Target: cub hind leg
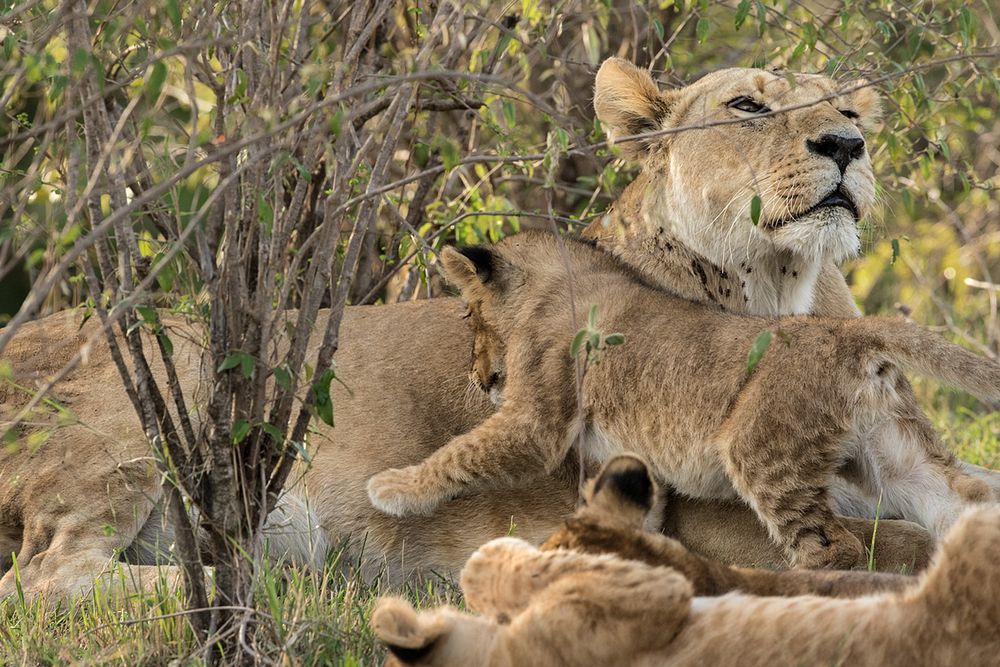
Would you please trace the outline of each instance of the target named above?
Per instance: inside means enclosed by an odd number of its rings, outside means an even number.
[[[735,489],[752,507],[778,545],[782,547],[795,567],[849,569],[864,564],[864,549],[860,541],[842,523],[833,511],[829,489],[836,469],[843,432],[831,425],[820,426],[803,421],[774,419],[775,410],[736,410],[730,417],[723,432],[725,465]]]

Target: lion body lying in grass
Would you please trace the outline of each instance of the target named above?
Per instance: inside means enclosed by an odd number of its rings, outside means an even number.
[[[623,263],[588,244],[536,232],[505,238],[492,248],[445,249],[440,258],[447,278],[461,289],[482,335],[494,337],[504,354],[506,370],[502,404],[496,413],[469,433],[457,437],[418,465],[381,472],[369,481],[369,494],[377,508],[397,516],[432,513],[443,500],[481,488],[534,478],[561,466],[579,435],[582,456],[598,464],[618,452],[632,450],[646,456],[657,476],[684,494],[698,498],[740,498],[748,503],[797,566],[851,568],[863,559],[863,547],[833,514],[829,489],[842,462],[859,457],[870,424],[896,412],[900,400],[896,389],[905,383],[900,366],[958,386],[988,400],[1000,399],[1000,364],[975,355],[899,318],[832,320],[805,318],[765,319],[737,315],[652,288]],[[572,301],[596,307],[598,329],[625,333],[626,345],[607,349],[586,371],[579,401],[574,380],[576,361],[565,349],[579,326],[573,319]],[[918,473],[926,485],[916,493],[974,483],[956,469],[931,462]],[[745,356],[761,333],[772,329],[776,340],[751,372]],[[982,484],[982,497],[958,498],[932,530],[948,527],[965,501],[988,499],[990,491]]]
[[[736,592],[717,597],[696,596],[690,581],[676,570],[615,557],[561,550],[543,551],[515,538],[500,538],[477,550],[461,575],[467,606],[482,616],[472,616],[447,607],[417,613],[406,601],[383,598],[372,615],[372,627],[391,652],[387,665],[469,666],[618,665],[834,665],[885,666],[994,665],[1000,650],[1000,574],[994,564],[1000,550],[1000,508],[994,505],[968,509],[947,534],[930,568],[914,584],[899,591],[845,599],[806,595],[790,597],[759,597]]]

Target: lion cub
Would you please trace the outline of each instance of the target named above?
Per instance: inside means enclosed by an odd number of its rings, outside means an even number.
[[[541,550],[565,549],[594,554],[610,554],[656,566],[672,567],[691,582],[694,595],[716,596],[732,591],[763,596],[788,596],[810,594],[838,597],[853,597],[879,592],[902,590],[916,581],[915,577],[895,574],[819,570],[791,570],[785,571],[732,567],[693,553],[675,539],[642,529],[644,524],[661,525],[663,508],[657,501],[658,489],[646,463],[634,454],[623,454],[610,459],[587,485],[582,506],[541,546]]]
[[[447,606],[417,613],[407,601],[391,598],[381,599],[372,616],[372,628],[390,652],[386,665],[480,666],[667,665],[674,667],[705,665],[855,665],[863,667],[960,665],[970,667],[995,665],[1000,649],[1000,571],[995,564],[1000,548],[1000,507],[993,505],[969,509],[953,526],[928,572],[905,590],[850,599],[813,596],[763,597],[734,593],[716,597],[695,597],[690,581],[677,570],[614,557],[562,550],[540,551],[519,539],[501,538],[484,545],[470,558],[461,576],[467,606],[482,616],[467,615]]]
[[[577,436],[583,434],[583,456],[597,464],[628,449],[647,458],[656,476],[687,496],[702,498],[741,498],[752,507],[796,567],[851,567],[861,560],[863,546],[832,513],[828,489],[840,464],[859,457],[865,428],[895,408],[904,378],[897,365],[925,374],[989,399],[1000,400],[1000,365],[971,353],[915,325],[892,317],[831,320],[802,317],[769,319],[733,314],[716,307],[692,302],[649,286],[619,261],[585,243],[536,233],[508,237],[492,248],[445,249],[440,258],[446,277],[460,288],[481,326],[504,345],[506,378],[501,408],[469,433],[455,438],[418,465],[384,471],[369,479],[369,495],[376,508],[393,515],[432,512],[442,501],[477,487],[506,484],[552,470],[563,461]],[[606,350],[601,361],[586,372],[579,408],[575,386],[576,361],[568,353],[569,342],[581,325],[572,316],[571,298],[579,313],[596,304],[600,330],[625,334],[625,345]],[[906,488],[892,491],[912,494],[914,504],[926,501],[916,480],[945,476],[940,463],[929,459],[917,464]],[[774,330],[774,340],[752,372],[748,372],[747,353],[764,330]]]

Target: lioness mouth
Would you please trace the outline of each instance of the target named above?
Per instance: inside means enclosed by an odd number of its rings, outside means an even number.
[[[801,214],[785,219],[769,225],[770,229],[777,229],[782,227],[820,209],[830,207],[841,207],[847,209],[852,215],[856,222],[859,218],[859,214],[856,206],[842,185],[831,192],[824,198]]]

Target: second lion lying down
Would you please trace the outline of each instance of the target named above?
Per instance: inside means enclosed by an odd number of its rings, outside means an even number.
[[[640,531],[639,524],[650,507],[655,485],[641,460],[621,455],[607,464],[588,493],[587,505],[556,534],[540,551],[519,539],[501,538],[482,546],[465,567],[461,579],[467,605],[482,616],[472,616],[447,607],[417,613],[406,601],[384,597],[372,615],[372,628],[389,650],[387,665],[491,665],[719,665],[832,664],[871,665],[993,665],[1000,646],[995,628],[1000,621],[999,582],[993,555],[1000,547],[1000,507],[970,509],[946,537],[931,569],[922,578],[854,572],[801,571],[778,572],[732,568],[693,555],[674,540]],[[610,548],[595,548],[601,534],[615,537]]]
[[[671,295],[649,285],[614,258],[585,243],[543,234],[525,234],[507,238],[493,248],[448,249],[440,256],[447,278],[460,288],[478,326],[503,347],[506,375],[501,409],[469,433],[455,438],[418,465],[385,471],[369,480],[369,494],[376,507],[390,514],[430,513],[443,501],[477,487],[502,485],[551,470],[562,463],[576,437],[583,432],[584,456],[597,463],[626,450],[646,456],[656,476],[687,496],[705,498],[743,498],[754,510],[777,542],[798,567],[849,567],[860,561],[863,546],[832,513],[828,489],[840,465],[857,457],[867,425],[894,410],[904,378],[899,367],[927,375],[990,400],[1000,400],[1000,365],[971,353],[911,323],[892,318],[829,320],[799,317],[776,320],[738,315]],[[583,404],[578,410],[574,376],[576,362],[566,350],[578,327],[571,314],[571,297],[579,310],[596,303],[599,329],[625,333],[626,345],[606,351],[601,362],[588,368],[583,385]],[[748,372],[746,356],[759,334],[775,328],[774,341],[753,372]],[[927,462],[923,475],[949,478],[961,473]]]

